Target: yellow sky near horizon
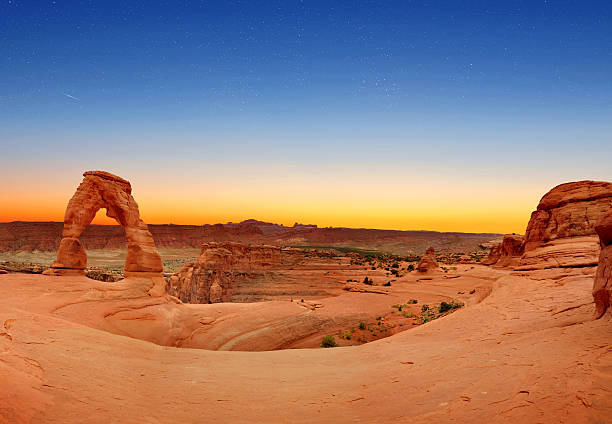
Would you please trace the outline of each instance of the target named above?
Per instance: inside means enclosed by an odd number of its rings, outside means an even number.
[[[176,181],[154,182],[132,181],[134,196],[139,205],[143,221],[152,224],[209,224],[241,221],[250,218],[287,225],[297,222],[321,226],[410,230],[429,230],[447,232],[524,233],[530,215],[545,192],[536,185],[528,186],[517,184],[517,187],[484,181],[467,184],[459,178],[455,181],[425,181],[410,187],[400,181],[359,178],[337,181],[286,181],[282,184],[266,179],[259,181],[227,181],[208,184],[180,184]],[[48,191],[42,183],[17,193],[3,189],[2,196],[11,200],[0,209],[0,221],[62,221],[66,204],[79,183],[72,178]],[[100,211],[94,220],[95,224],[115,224],[114,220],[106,217]]]

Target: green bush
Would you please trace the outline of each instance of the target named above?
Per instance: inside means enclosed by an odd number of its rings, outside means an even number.
[[[415,268],[413,264],[409,264],[407,269],[409,270],[407,271],[413,271]]]
[[[364,284],[369,285],[373,285],[373,280],[368,278],[367,276],[366,276],[363,281]]]
[[[407,301],[407,304],[417,304],[418,302],[418,300],[416,299],[411,299]]]
[[[366,329],[366,324],[364,322],[360,322],[359,325],[359,329],[363,330]]]
[[[442,313],[446,312],[450,310],[459,308],[464,305],[463,304],[452,301],[449,303],[442,301],[439,307],[439,312]]]
[[[333,336],[329,335],[327,336],[326,336],[322,339],[321,346],[323,348],[332,348],[337,346],[337,345]]]

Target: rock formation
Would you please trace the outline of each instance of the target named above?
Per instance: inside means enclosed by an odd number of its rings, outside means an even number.
[[[131,186],[128,181],[104,171],[88,171],[83,174],[84,178],[69,202],[65,214],[61,240],[56,261],[51,264],[51,269],[45,272],[50,275],[83,274],[87,263],[87,256],[79,238],[85,229],[91,222],[99,209],[105,208],[107,216],[116,219],[124,229],[128,244],[125,271],[126,277],[133,273],[148,273],[152,275],[161,275],[162,263],[151,234],[146,224],[140,219],[138,206],[131,194]]]
[[[505,267],[517,265],[523,253],[523,246],[524,240],[523,236],[512,234],[506,234],[503,239],[502,242],[492,247],[488,257],[481,263],[485,265],[494,265],[500,267]]]
[[[418,272],[427,272],[427,271],[439,268],[439,266],[436,260],[435,251],[433,247],[429,247],[421,259],[417,267]]]
[[[596,307],[596,312],[597,318],[601,317],[609,308],[612,301],[612,208],[601,219],[595,227],[596,231],[599,236],[601,245],[601,249],[598,266],[593,288],[593,295]]]
[[[525,234],[524,253],[517,269],[527,270],[560,267],[594,266],[598,263],[599,247],[599,241],[595,232],[595,224],[612,206],[612,182],[578,181],[559,185],[547,193],[541,200],[536,210],[532,214]]]
[[[248,278],[253,271],[267,269],[281,264],[281,251],[279,247],[263,245],[259,246],[250,246],[233,242],[211,242],[203,244],[200,255],[196,261],[185,264],[182,269],[168,280],[168,292],[185,302],[194,303],[215,303],[225,301],[229,301],[240,280]]]
[[[481,263],[484,265],[492,265],[498,262],[501,257],[502,251],[502,243],[498,243],[491,247],[491,249],[486,259],[484,259]]]

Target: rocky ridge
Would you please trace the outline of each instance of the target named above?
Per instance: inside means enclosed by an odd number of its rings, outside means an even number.
[[[558,185],[543,196],[536,210],[532,214],[526,230],[524,245],[524,252],[516,269],[522,270],[564,267],[595,266],[598,262],[599,250],[599,242],[595,230],[595,226],[598,221],[612,206],[612,183],[595,181],[580,181]]]

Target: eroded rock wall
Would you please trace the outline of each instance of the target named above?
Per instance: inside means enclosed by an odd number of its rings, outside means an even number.
[[[523,253],[524,247],[524,237],[516,234],[509,234],[504,236],[502,242],[492,247],[488,256],[482,263],[485,265],[494,265],[498,267],[510,267],[518,264]]]
[[[261,271],[281,265],[281,251],[279,247],[263,245],[251,246],[233,242],[211,242],[203,244],[200,255],[196,261],[185,264],[181,270],[168,279],[168,292],[185,302],[192,303],[213,303],[229,301],[240,281],[256,277],[254,271]],[[292,253],[285,253],[286,256]]]
[[[612,209],[610,209],[601,219],[596,226],[596,231],[600,239],[601,247],[597,271],[595,278],[593,289],[593,295],[596,307],[596,313],[598,318],[604,315],[612,303]]]
[[[541,200],[536,210],[532,214],[525,235],[524,253],[517,268],[522,270],[564,267],[596,266],[598,262],[599,252],[599,241],[595,231],[595,226],[598,221],[612,206],[612,183],[592,181],[578,181],[559,185],[547,193]]]

